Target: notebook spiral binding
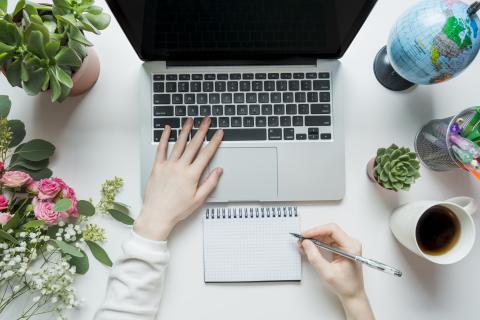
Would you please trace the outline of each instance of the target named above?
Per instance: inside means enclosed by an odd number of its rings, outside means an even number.
[[[207,208],[205,218],[208,219],[234,219],[269,218],[292,217],[298,217],[297,207],[288,206],[290,207],[281,207],[249,208],[245,207],[231,208]]]

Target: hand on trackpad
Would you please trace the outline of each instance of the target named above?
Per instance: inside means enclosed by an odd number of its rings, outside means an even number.
[[[277,185],[277,152],[276,148],[220,148],[210,164],[210,169],[217,167],[222,167],[224,171],[217,188],[211,196],[211,201],[248,200],[254,201],[264,199],[275,198],[278,192]]]

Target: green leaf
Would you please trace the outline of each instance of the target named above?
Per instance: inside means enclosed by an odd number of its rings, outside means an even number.
[[[0,118],[6,118],[8,115],[11,109],[11,102],[8,96],[6,95],[0,95]]]
[[[94,5],[89,6],[86,10],[88,12],[95,15],[102,13],[103,9],[102,7]]]
[[[0,0],[0,10],[4,12],[4,13],[7,12],[8,1],[6,0]]]
[[[44,168],[40,170],[36,171],[31,171],[27,169],[23,168],[19,168],[19,171],[22,171],[28,173],[33,179],[37,181],[46,178],[50,178],[53,174],[53,172],[48,168]]]
[[[87,273],[89,269],[89,262],[88,257],[84,251],[80,249],[83,255],[82,257],[76,257],[72,256],[70,260],[68,261],[71,266],[75,266],[77,275],[78,274],[82,274],[82,275]]]
[[[1,229],[0,230],[0,238],[1,238],[8,241],[13,243],[17,243],[18,242],[17,239],[10,234],[5,231]]]
[[[14,230],[20,225],[24,218],[22,214],[18,213],[16,213],[3,227],[4,230],[14,229]]]
[[[53,0],[54,7],[55,6],[56,6],[60,8],[67,9],[71,9],[71,7],[66,0]]]
[[[23,225],[22,224],[22,229],[35,229],[40,227],[46,224],[45,223],[43,220],[31,220]]]
[[[86,242],[93,255],[98,261],[107,266],[111,267],[113,264],[108,255],[103,248],[96,243],[92,241],[88,240],[84,241]]]
[[[7,53],[13,51],[15,48],[15,46],[5,44],[1,42],[0,43],[0,53]]]
[[[114,219],[118,221],[127,225],[133,225],[134,221],[135,220],[123,212],[113,209],[109,209],[108,211]]]
[[[66,254],[67,254],[74,257],[78,257],[80,258],[84,256],[84,254],[77,248],[63,241],[54,239],[56,240],[52,240],[54,241],[59,249]]]
[[[52,91],[51,100],[53,102],[57,102],[59,99],[61,95],[61,89],[60,84],[56,78],[56,76],[53,68],[50,68],[49,70],[50,82],[50,87]]]
[[[12,86],[22,87],[21,86],[21,60],[17,58],[14,62],[7,65],[6,73],[7,79]]]
[[[19,45],[21,37],[19,32],[15,24],[13,23],[8,22],[4,20],[0,20],[0,42],[1,42],[8,45],[15,46]]]
[[[35,139],[25,143],[18,152],[19,156],[25,159],[32,161],[38,161],[42,160],[47,159],[52,156],[55,150],[55,146],[49,142],[41,139]]]
[[[94,27],[100,30],[103,30],[107,28],[110,23],[111,18],[109,14],[103,13],[98,14],[86,13],[85,15],[86,17]]]
[[[41,58],[48,58],[46,51],[45,51],[43,34],[40,31],[34,30],[30,33],[29,39],[28,37],[27,49],[31,52],[37,56]]]
[[[69,14],[63,15],[58,16],[57,18],[61,21],[65,23],[67,23],[73,26],[76,26],[77,24],[76,18],[75,18],[74,14],[70,13]]]
[[[68,88],[72,88],[73,87],[73,83],[72,79],[69,74],[66,73],[63,69],[58,66],[55,66],[56,74],[58,81],[62,84],[68,87]]]
[[[26,1],[25,0],[22,0],[18,1],[13,12],[13,16],[15,16],[20,12],[22,11],[25,6]]]
[[[44,25],[51,34],[55,32],[57,28],[57,24],[53,21],[45,20],[47,21],[43,21],[43,23]]]
[[[95,207],[88,201],[84,200],[80,200],[77,204],[78,213],[81,215],[86,216],[93,216],[95,213]]]
[[[118,202],[113,202],[112,205],[113,205],[113,209],[121,212],[128,215],[130,210],[128,205]]]
[[[82,16],[80,18],[80,22],[83,29],[87,31],[92,32],[96,34],[100,34],[100,32],[86,17]]]
[[[14,162],[12,159],[9,166],[7,170],[11,170],[17,168],[23,168],[36,171],[46,168],[49,164],[49,159],[45,159],[40,161],[31,161],[24,159],[16,157]]]
[[[22,142],[25,137],[26,133],[25,126],[23,122],[19,120],[8,120],[8,125],[12,133],[12,138],[9,145],[10,148],[14,147],[18,145]]]
[[[60,42],[55,40],[52,40],[46,45],[45,50],[49,59],[54,60],[56,55],[58,52],[60,48]]]
[[[70,48],[66,47],[63,47],[54,58],[59,66],[64,66],[77,68],[80,67],[82,62],[78,56],[75,52],[75,51]]]
[[[22,86],[28,95],[37,95],[41,90],[47,76],[47,70],[44,68],[39,68],[35,70],[32,70],[29,72],[28,81],[23,81]]]
[[[64,198],[62,199],[61,199],[56,202],[53,210],[57,212],[64,212],[68,210],[72,207],[72,202],[70,199]]]
[[[69,39],[68,43],[68,47],[69,47],[75,51],[79,57],[83,60],[87,55],[87,50],[84,44],[81,43],[72,39]]]
[[[93,46],[93,44],[89,41],[88,41],[78,27],[70,27],[70,29],[69,34],[70,38],[87,46]]]

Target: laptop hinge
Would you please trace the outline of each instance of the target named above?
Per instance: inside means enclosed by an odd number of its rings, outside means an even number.
[[[166,61],[166,66],[169,67],[208,66],[258,66],[265,65],[269,66],[282,65],[294,65],[317,66],[317,58],[311,58],[299,57],[297,58],[279,59],[257,60],[176,60]]]

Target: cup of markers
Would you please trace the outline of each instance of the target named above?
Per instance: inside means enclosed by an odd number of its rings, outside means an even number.
[[[431,121],[421,128],[415,139],[415,148],[421,162],[430,169],[437,171],[445,171],[457,168],[461,168],[466,170],[480,180],[480,107],[474,107],[464,110],[455,116]]]

